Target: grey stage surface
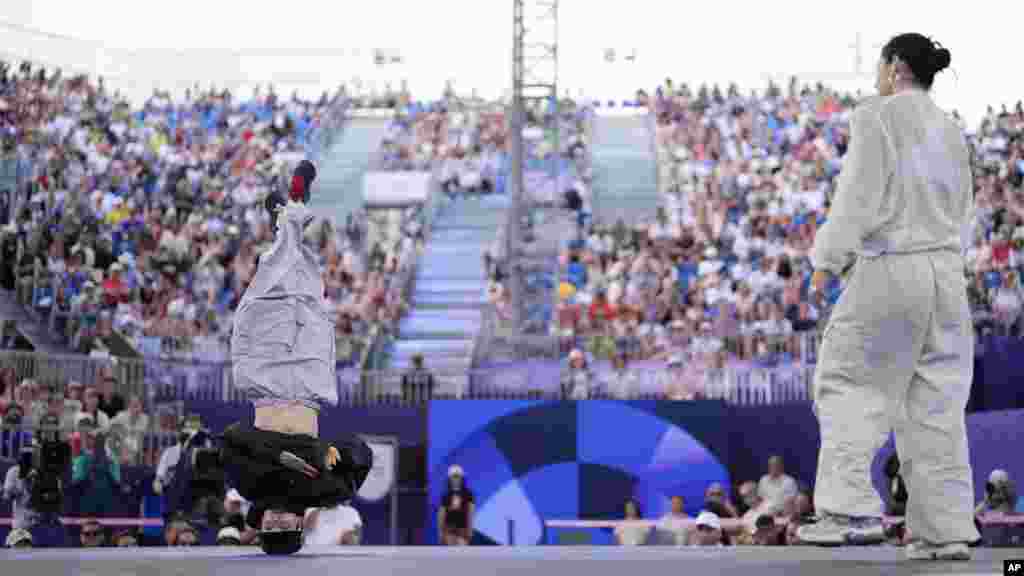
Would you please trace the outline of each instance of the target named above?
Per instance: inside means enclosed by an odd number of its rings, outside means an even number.
[[[712,574],[733,575],[802,575],[823,574],[828,576],[937,574],[958,575],[1003,575],[1003,559],[1024,558],[1024,549],[975,549],[972,562],[941,563],[905,561],[901,550],[892,548],[826,549],[800,548],[639,548],[550,546],[546,547],[492,547],[464,548],[416,547],[394,548],[311,548],[289,557],[267,557],[255,548],[152,548],[85,550],[80,549],[0,551],[0,573],[14,575],[73,574],[83,576],[182,575],[221,574],[227,576],[256,576],[286,573],[295,576],[336,573],[370,576],[413,574],[420,576],[474,576],[515,573],[566,576],[628,576],[632,568],[622,562],[643,563],[636,576]]]

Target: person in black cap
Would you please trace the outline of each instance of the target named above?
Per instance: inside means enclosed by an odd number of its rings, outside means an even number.
[[[231,347],[234,382],[256,406],[253,426],[232,425],[223,434],[221,457],[237,491],[253,504],[245,523],[261,530],[260,540],[263,550],[271,555],[292,554],[302,547],[302,522],[306,509],[334,506],[353,498],[372,466],[372,452],[364,442],[350,437],[334,443],[319,440],[318,414],[322,406],[337,404],[335,335],[334,322],[327,304],[317,255],[303,244],[303,230],[314,219],[307,206],[316,171],[312,163],[303,160],[294,171],[286,196],[276,192],[265,199],[275,236],[274,245],[259,258],[256,274],[243,296],[235,314]]]

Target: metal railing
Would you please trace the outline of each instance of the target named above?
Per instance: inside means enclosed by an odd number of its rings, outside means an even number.
[[[143,431],[131,431],[115,426],[100,431],[105,435],[108,454],[122,465],[155,467],[163,450],[180,442],[178,432],[159,430],[152,424],[155,418],[150,416],[151,427]],[[13,424],[3,422],[0,426],[0,458],[17,462],[22,451],[31,448],[34,440],[45,438],[53,438],[55,433],[62,441],[69,442],[74,457],[82,450],[83,432],[72,427],[46,428],[31,423]]]
[[[18,379],[31,378],[40,384],[61,390],[72,380],[88,385],[97,382],[101,371],[110,370],[117,380],[116,391],[125,396],[138,395],[148,405],[181,401],[198,401],[235,404],[246,403],[245,392],[234,387],[231,364],[216,362],[193,362],[165,359],[103,359],[86,356],[61,356],[27,352],[1,351],[0,366],[14,366]],[[670,371],[662,362],[638,361],[624,375],[614,374],[606,364],[594,366],[590,371],[586,398],[639,399],[673,398],[672,387],[684,384],[703,392],[704,396],[744,405],[808,401],[813,366],[806,362],[781,362],[773,365],[750,362],[731,362],[722,370],[710,368],[701,373]],[[432,398],[493,399],[563,398],[563,384],[567,379],[566,364],[555,360],[520,362],[469,370],[430,370],[429,358],[426,364],[437,384],[433,390],[407,390],[402,388],[402,376],[407,372],[398,370],[366,370],[338,367],[336,385],[341,405],[418,405]]]

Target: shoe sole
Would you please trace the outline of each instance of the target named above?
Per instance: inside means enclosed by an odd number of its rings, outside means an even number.
[[[845,536],[842,540],[824,540],[818,541],[801,539],[798,533],[797,538],[800,544],[804,545],[831,548],[847,546],[875,546],[884,544],[886,541],[884,534],[878,536],[874,535],[867,536],[854,534]]]
[[[909,560],[918,561],[968,561],[972,558],[970,552],[960,551],[943,553],[938,551],[932,552],[922,552],[908,552],[907,556]]]

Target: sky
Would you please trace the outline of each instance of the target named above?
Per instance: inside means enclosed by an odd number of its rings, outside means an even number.
[[[406,81],[417,98],[433,99],[450,80],[458,92],[494,97],[506,94],[512,81],[512,0],[393,0],[389,2],[325,2],[314,0],[292,4],[259,0],[177,0],[149,13],[138,0],[3,0],[0,19],[75,39],[65,40],[3,28],[5,56],[19,58],[29,54],[40,60],[104,73],[111,84],[136,97],[150,93],[154,85],[175,90],[192,81],[245,86],[274,79],[281,88],[301,86],[302,92],[316,94],[341,82],[379,89]],[[872,90],[874,68],[882,43],[897,32],[917,31],[938,39],[953,53],[952,68],[938,77],[933,92],[940,106],[958,109],[974,124],[989,104],[1013,104],[1024,96],[1024,74],[1014,71],[1024,13],[1024,2],[977,0],[970,10],[944,11],[935,2],[870,0],[833,6],[807,0],[706,2],[560,0],[557,30],[559,49],[558,83],[560,92],[603,99],[628,97],[638,86],[650,89],[669,76],[676,82],[736,82],[744,89],[763,87],[769,77],[781,79],[793,74],[841,88]],[[404,64],[378,67],[371,62],[374,48],[400,54]],[[635,63],[605,63],[604,51],[610,48],[622,53],[636,52]],[[854,43],[859,33],[862,40],[862,74],[856,75]],[[553,29],[537,29],[553,38]]]

